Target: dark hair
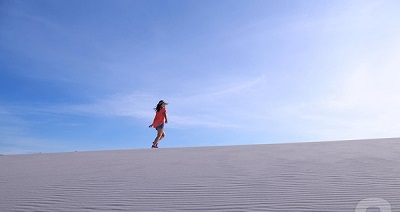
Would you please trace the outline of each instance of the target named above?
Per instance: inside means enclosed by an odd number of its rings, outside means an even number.
[[[162,106],[165,102],[162,100],[160,100],[155,109],[154,107],[154,110],[158,112],[161,110]]]

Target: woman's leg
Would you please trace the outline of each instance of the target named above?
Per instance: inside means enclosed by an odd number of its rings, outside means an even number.
[[[157,136],[154,141],[153,144],[153,146],[157,146],[159,141],[166,136],[165,135],[165,134],[163,129],[161,128],[162,129],[157,129]]]
[[[161,141],[166,135],[164,130],[161,136],[159,141]]]

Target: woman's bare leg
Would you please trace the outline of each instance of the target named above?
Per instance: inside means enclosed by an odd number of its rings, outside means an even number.
[[[163,129],[158,129],[157,132],[157,136],[154,141],[153,144],[155,146],[157,146],[159,141],[166,136],[165,135],[165,134]]]
[[[161,136],[159,141],[161,141],[166,135],[164,131],[163,132]]]

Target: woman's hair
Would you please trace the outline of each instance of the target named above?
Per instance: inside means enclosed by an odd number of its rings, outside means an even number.
[[[162,106],[165,102],[162,100],[160,100],[155,109],[154,107],[154,110],[158,112],[161,110]]]

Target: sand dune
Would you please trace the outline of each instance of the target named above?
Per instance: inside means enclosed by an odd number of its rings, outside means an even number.
[[[391,211],[400,211],[400,139],[377,139],[368,140],[262,145],[161,149],[85,152],[27,155],[10,155],[0,156],[0,211],[169,211],[337,211],[355,211],[357,204],[362,200],[368,198],[380,198],[390,203]],[[371,207],[363,211],[379,211],[378,207]]]

